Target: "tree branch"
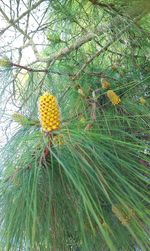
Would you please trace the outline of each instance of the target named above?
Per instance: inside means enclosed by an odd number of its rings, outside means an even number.
[[[18,68],[23,69],[24,69],[30,72],[43,72],[47,73],[48,71],[48,69],[36,69],[25,66],[18,64],[13,63],[10,65]]]
[[[7,30],[15,23],[19,23],[17,22],[33,10],[39,6],[42,2],[47,1],[45,0],[39,0],[39,1],[31,6],[32,7],[28,9],[23,13],[16,19],[15,20],[11,20],[12,21],[8,23],[10,24],[4,29],[0,32],[0,36],[1,35]],[[0,11],[3,12],[2,8],[0,6]],[[8,21],[9,21],[9,20],[5,19]]]
[[[24,31],[16,24],[17,22],[10,19],[9,18],[2,9],[0,6],[0,11],[7,22],[11,24],[11,26],[12,26],[17,30],[26,38],[30,41],[33,51],[36,57],[38,58],[38,51],[31,37]]]
[[[106,32],[108,28],[108,26],[104,27],[105,26],[101,27],[103,26],[99,26],[92,32],[88,32],[84,35],[80,37],[73,43],[67,47],[64,48],[59,50],[58,52],[52,54],[51,57],[43,58],[39,61],[44,62],[54,63],[54,62],[62,57],[67,55],[73,51],[80,48],[82,45],[90,41],[96,37],[101,34],[105,34],[103,33]]]
[[[112,40],[106,44],[103,48],[98,51],[87,60],[80,69],[75,75],[72,80],[74,80],[78,79],[80,75],[91,62],[102,53],[108,49],[113,43],[119,40],[124,32],[135,22],[136,22],[137,18],[140,18],[138,17],[133,20],[135,21],[130,22],[126,27],[115,36],[114,36]]]

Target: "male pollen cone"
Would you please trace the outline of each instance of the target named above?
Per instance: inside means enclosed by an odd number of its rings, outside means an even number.
[[[118,105],[121,101],[120,97],[112,90],[108,90],[107,92],[107,96],[113,105]]]
[[[47,92],[40,96],[39,99],[39,117],[40,121],[43,131],[48,132],[50,132],[54,130],[58,130],[59,129],[61,124],[60,119],[60,113],[56,98],[51,94]]]

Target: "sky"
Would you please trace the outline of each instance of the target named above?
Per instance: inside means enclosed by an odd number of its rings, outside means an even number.
[[[5,32],[1,37],[0,56],[6,56],[13,59],[16,63],[19,55],[18,52],[18,48],[22,48],[25,44],[29,43],[28,39],[25,43],[24,41],[24,36],[19,32],[12,27],[5,31]],[[46,42],[44,33],[39,31],[35,33],[34,30],[36,30],[40,22],[42,24],[41,20],[46,6],[46,3],[42,3],[39,7],[32,12],[34,13],[30,15],[29,20],[27,32],[28,34],[32,34],[29,36],[32,37],[35,44],[37,44],[37,48],[39,52],[43,49],[43,47]],[[16,1],[12,1],[6,0],[4,1],[0,0],[0,6],[8,17],[11,19],[10,8],[10,7],[9,3],[12,2],[13,12],[13,18],[15,19],[17,18],[17,14]],[[22,58],[20,63],[24,65],[28,64],[32,62],[36,59],[33,51],[30,45],[29,46],[23,49],[22,52]],[[24,5],[27,5],[28,1],[29,0],[22,0],[20,1],[19,12],[19,16],[23,13],[29,9]],[[0,14],[0,31],[1,31],[6,27],[8,26],[8,23],[1,13]],[[22,30],[25,31],[27,22],[27,14],[24,18],[19,21],[19,25]],[[44,18],[42,23],[46,22],[46,18]],[[30,1],[33,3],[34,5],[34,1]]]
[[[8,28],[0,37],[1,42],[0,47],[0,57],[7,57],[14,63],[18,63],[18,61],[20,65],[27,65],[35,61],[36,59],[35,55],[30,45],[24,48],[25,44],[29,43],[30,40],[24,41],[24,37],[22,34],[12,27]],[[0,148],[7,142],[7,137],[9,138],[13,133],[16,126],[14,123],[10,124],[10,119],[11,115],[16,109],[11,100],[11,98],[7,103],[6,107],[2,104],[5,103],[7,98],[8,94],[12,92],[12,87],[9,85],[5,92],[5,96],[3,96],[3,101],[0,107],[1,111],[0,112]],[[32,38],[37,47],[39,53],[44,49],[44,45],[46,42],[46,34],[42,31],[34,32],[40,24],[42,25],[46,20],[46,16],[42,19],[46,6],[47,6],[45,2],[38,7],[33,11],[28,20],[28,27],[27,32]],[[0,7],[10,20],[13,16],[13,20],[17,18],[17,9],[16,0],[0,0]],[[10,73],[7,69],[0,68],[0,92],[3,88],[3,84],[5,84],[5,81],[12,81],[13,76],[16,72],[14,71]],[[28,8],[27,9],[28,0],[20,0],[20,4],[18,10],[18,16],[25,12]],[[0,11],[0,33],[6,27],[8,26],[8,22],[6,20]],[[22,19],[20,20],[19,25],[22,30],[25,31],[27,22],[27,15]],[[18,48],[22,48],[21,53],[22,51],[22,56],[19,62],[19,55],[20,49]],[[5,129],[8,125],[9,129],[7,131],[7,136]],[[5,109],[5,114],[2,118],[3,111]],[[37,1],[31,0],[32,4]],[[22,75],[18,75],[20,79]],[[22,71],[23,75],[26,72]],[[12,6],[9,6],[11,2]]]

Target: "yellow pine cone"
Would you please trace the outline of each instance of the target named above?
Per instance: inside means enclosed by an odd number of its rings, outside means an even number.
[[[101,81],[101,85],[103,89],[109,89],[110,85],[110,84],[107,80],[102,78]]]
[[[139,101],[143,106],[146,102],[146,100],[142,97],[140,97]]]
[[[120,97],[112,90],[108,90],[107,92],[107,96],[113,105],[118,105],[121,101]]]
[[[0,67],[9,67],[13,64],[8,60],[10,59],[3,57],[5,58],[0,58]]]
[[[112,207],[112,211],[119,220],[123,225],[128,224],[131,220],[132,219],[135,217],[135,212],[132,208],[128,208],[128,211],[126,212],[124,211],[122,206],[120,205],[115,205],[113,206]]]
[[[51,131],[59,129],[61,124],[60,121],[60,114],[57,102],[55,97],[51,94],[47,92],[45,93],[39,97],[39,117],[40,121],[43,131],[47,132],[51,132]]]

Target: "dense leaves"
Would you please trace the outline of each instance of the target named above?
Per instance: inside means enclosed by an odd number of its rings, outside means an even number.
[[[149,227],[150,223],[149,210],[149,183],[150,165],[149,161],[150,119],[149,112],[150,106],[149,71],[150,67],[149,58],[149,32],[147,28],[149,21],[149,1],[144,0],[141,11],[141,1],[97,1],[58,0],[60,1],[50,1],[48,8],[48,24],[44,30],[47,37],[47,45],[43,50],[38,60],[29,66],[23,66],[14,62],[3,71],[3,76],[5,80],[1,89],[1,101],[5,95],[9,100],[9,89],[15,107],[11,114],[7,106],[3,107],[5,117],[10,117],[9,122],[19,114],[13,128],[13,133],[1,152],[2,165],[1,180],[1,242],[2,250],[35,250],[54,251],[58,250],[103,251],[107,250],[118,251],[141,249],[143,251],[149,250]],[[61,127],[57,130],[44,131],[40,128],[37,99],[46,91],[52,93],[57,98],[61,113]],[[17,75],[21,71],[25,78],[21,79],[19,75],[11,81],[14,70]]]

